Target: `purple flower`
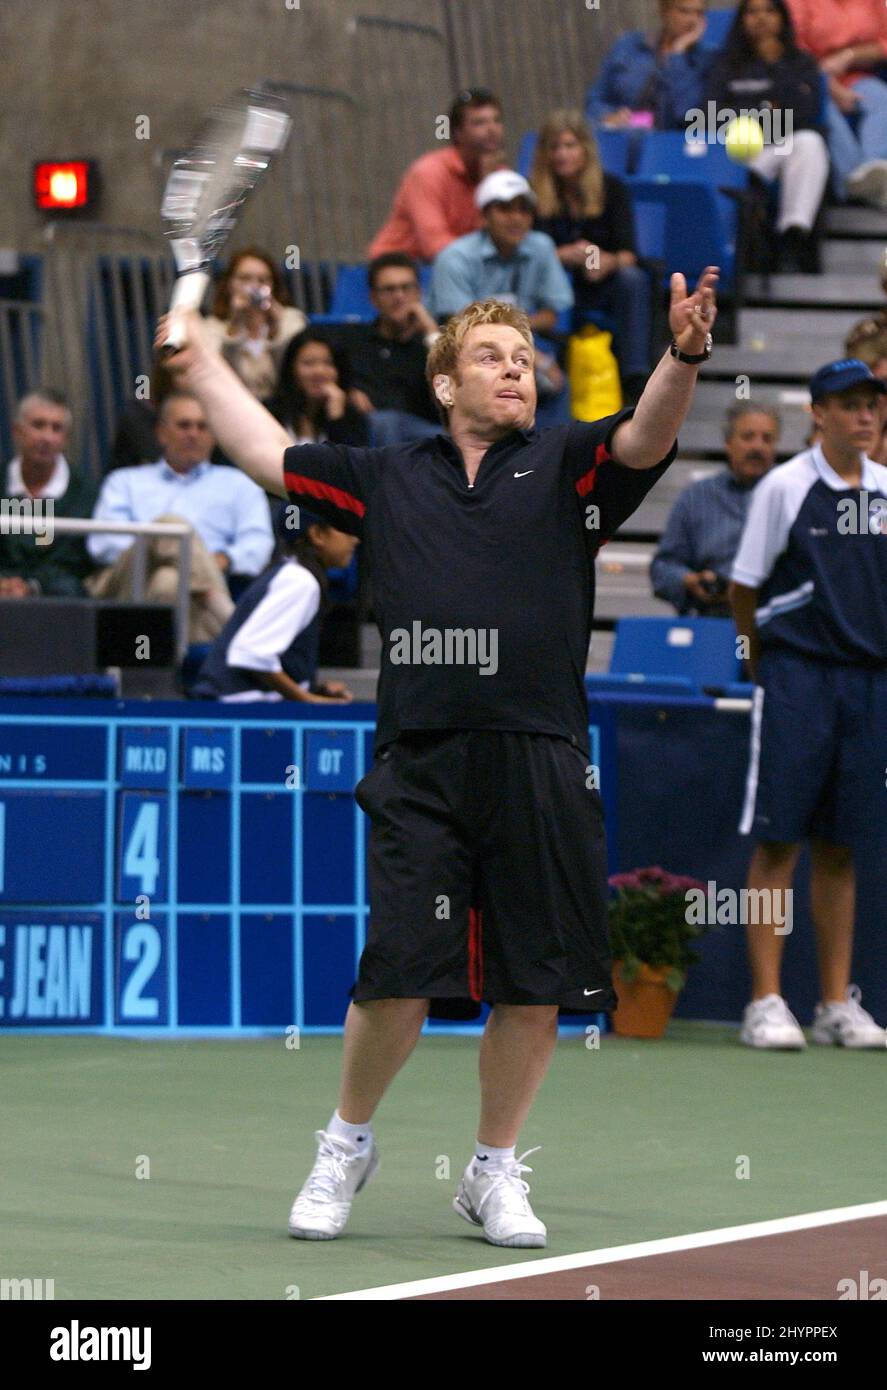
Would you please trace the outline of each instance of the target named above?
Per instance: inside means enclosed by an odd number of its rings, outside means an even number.
[[[609,886],[615,889],[650,893],[651,889],[659,896],[683,895],[690,889],[705,889],[706,885],[698,880],[685,875],[675,875],[657,865],[638,869],[625,873],[611,875],[608,880]]]

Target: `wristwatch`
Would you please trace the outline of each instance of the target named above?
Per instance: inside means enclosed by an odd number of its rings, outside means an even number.
[[[673,357],[683,362],[695,365],[707,360],[712,355],[713,345],[713,338],[711,332],[707,332],[705,339],[705,347],[702,353],[692,355],[682,352],[673,338],[670,344],[670,352]]]

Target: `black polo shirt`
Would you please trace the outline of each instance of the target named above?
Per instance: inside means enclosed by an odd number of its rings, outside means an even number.
[[[421,332],[403,342],[383,336],[376,324],[356,324],[340,325],[336,331],[336,337],[346,351],[351,371],[351,384],[365,392],[377,410],[389,409],[407,412],[436,423],[439,419],[425,377],[427,352]]]
[[[649,470],[631,470],[612,459],[609,446],[614,428],[633,412],[626,410],[595,423],[574,423],[538,431],[514,430],[493,444],[482,457],[474,486],[469,486],[461,453],[447,434],[391,448],[362,449],[326,444],[295,447],[284,452],[285,483],[291,500],[363,539],[373,584],[374,606],[382,637],[376,751],[406,730],[480,728],[544,733],[564,737],[588,751],[587,706],[584,679],[594,605],[594,557],[600,546],[635,509],[674,458],[676,441],[665,459]]]

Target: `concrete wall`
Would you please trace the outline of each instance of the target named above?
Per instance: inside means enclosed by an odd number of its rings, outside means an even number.
[[[0,249],[40,250],[44,221],[31,205],[29,179],[32,159],[92,155],[101,165],[105,189],[99,220],[159,235],[158,202],[163,176],[163,151],[186,144],[203,110],[234,88],[266,79],[316,85],[344,93],[344,97],[300,97],[292,166],[260,194],[247,228],[275,246],[323,241],[330,255],[358,252],[379,221],[406,161],[434,143],[436,119],[448,106],[455,84],[487,82],[504,97],[511,148],[551,105],[579,102],[603,52],[618,32],[648,23],[656,12],[653,0],[599,0],[595,9],[579,0],[245,0],[3,0],[0,12],[0,165],[4,172],[4,196],[0,203]],[[410,21],[421,29],[413,32],[367,20]],[[150,119],[150,139],[136,138],[137,117]],[[306,205],[319,210],[313,224]]]

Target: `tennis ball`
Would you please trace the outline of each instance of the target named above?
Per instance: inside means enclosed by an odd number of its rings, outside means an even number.
[[[757,157],[764,148],[763,130],[759,121],[752,116],[737,116],[730,121],[726,128],[724,141],[727,154],[732,159],[738,162],[747,162]]]

